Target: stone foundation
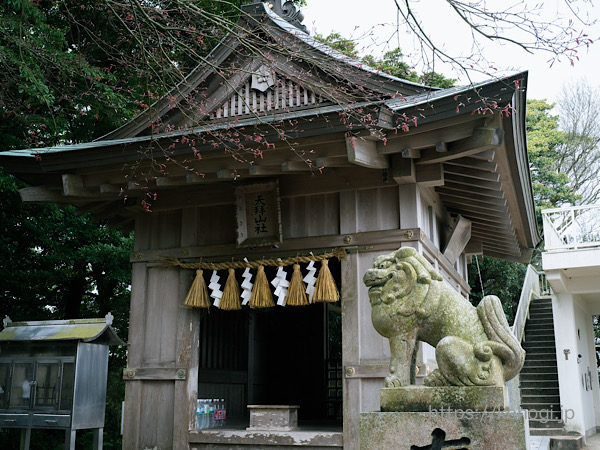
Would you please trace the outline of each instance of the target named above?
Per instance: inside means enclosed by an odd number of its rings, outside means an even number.
[[[428,412],[433,409],[437,410],[450,408],[454,410],[499,412],[507,410],[506,391],[504,387],[498,386],[452,386],[432,387],[411,385],[397,388],[383,388],[380,392],[380,398],[381,412]]]
[[[456,448],[498,450],[526,450],[528,446],[529,431],[528,420],[525,412],[477,412],[470,409],[461,410],[444,407],[444,411],[418,412],[370,412],[361,414],[360,427],[361,450],[372,450],[389,449],[424,450],[444,448]]]

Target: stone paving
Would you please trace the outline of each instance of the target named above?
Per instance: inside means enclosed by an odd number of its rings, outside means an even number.
[[[548,450],[550,438],[546,436],[530,436],[530,446],[528,450]],[[592,450],[600,450],[600,434],[596,434],[591,436],[586,439],[586,444],[584,448]]]

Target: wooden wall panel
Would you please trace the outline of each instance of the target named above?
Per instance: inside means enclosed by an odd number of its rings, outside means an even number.
[[[371,189],[357,191],[356,199],[357,229],[358,232],[394,229],[399,228],[399,212],[398,187],[394,186],[390,187]]]
[[[135,225],[135,229],[134,250],[138,251],[150,249],[150,239],[151,233],[152,223],[149,219],[148,213],[138,213],[136,217]]]
[[[150,216],[149,220],[151,224],[150,243],[150,248],[155,249],[163,249],[177,247],[180,245],[181,237],[181,210],[173,211],[154,213],[146,213]]]
[[[140,432],[140,436],[138,449],[150,448],[165,449],[173,448],[173,423],[169,418],[173,417],[174,409],[174,381],[146,381],[143,385],[140,406],[141,411]]]
[[[301,197],[283,198],[281,201],[282,233],[284,238],[288,238],[339,234],[340,230],[339,205],[339,193],[328,194],[314,195]]]
[[[195,229],[184,229],[183,233],[196,233],[196,242],[190,243],[191,239],[187,239],[187,245],[213,245],[235,243],[237,234],[235,215],[235,210],[232,199],[232,205],[221,205],[209,207],[195,208],[197,216],[197,221],[195,225]]]
[[[308,213],[309,217],[308,235],[313,236],[335,234],[339,234],[339,194],[336,193],[332,194],[328,194],[311,196]]]
[[[170,363],[174,365],[176,357],[177,317],[179,298],[179,275],[178,270],[159,268],[148,269],[148,280],[146,296],[146,312],[144,330],[144,340],[143,363],[147,365]]]
[[[382,337],[374,328],[371,321],[371,307],[368,296],[368,290],[362,281],[364,275],[368,269],[372,268],[373,263],[378,256],[396,250],[396,247],[390,247],[387,251],[383,250],[375,252],[361,253],[358,262],[358,271],[359,275],[358,284],[358,308],[360,333],[359,344],[359,364],[388,363],[390,354],[388,340]]]

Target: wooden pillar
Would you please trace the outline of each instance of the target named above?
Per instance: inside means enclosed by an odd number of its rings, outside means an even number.
[[[198,313],[181,305],[193,274],[177,269],[166,269],[142,262],[133,264],[128,363],[125,375],[126,383],[123,448],[135,450],[142,448],[177,449],[188,449],[187,434],[192,425],[197,387],[198,333]],[[142,214],[136,219],[136,236],[134,251],[155,250],[193,244],[194,235],[181,232],[182,227],[194,229],[193,219],[178,211],[164,213]]]
[[[366,270],[371,267],[374,260],[378,255],[397,249],[399,245],[391,243],[389,249],[360,253],[352,253],[342,261],[341,299],[342,313],[342,359],[344,371],[343,396],[343,431],[344,449],[349,450],[360,449],[360,412],[379,410],[379,392],[384,384],[384,379],[389,369],[389,342],[377,333],[371,323],[371,311],[367,289],[362,280]],[[371,203],[362,201],[365,196],[377,194],[376,199],[380,193],[369,193],[354,191],[340,193],[340,232],[349,235],[361,231],[379,229],[373,227],[384,227],[389,228],[394,224],[398,225],[397,208],[374,208]],[[369,211],[376,210],[380,216],[374,220]]]
[[[358,269],[358,254],[350,254],[342,263],[342,289],[341,293],[342,317],[342,365],[344,369],[353,367],[360,359],[359,343],[358,287],[357,282],[359,276]],[[360,394],[360,379],[347,377],[344,372],[343,395],[343,435],[344,449],[349,450],[359,449],[360,440],[359,434]]]

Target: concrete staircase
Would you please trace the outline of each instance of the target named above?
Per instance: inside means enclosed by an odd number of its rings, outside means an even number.
[[[561,418],[561,413],[556,354],[551,297],[544,297],[531,301],[529,308],[529,318],[526,323],[522,345],[527,352],[524,367],[520,374],[521,408],[529,410],[529,423],[531,435],[545,436],[565,434]]]

